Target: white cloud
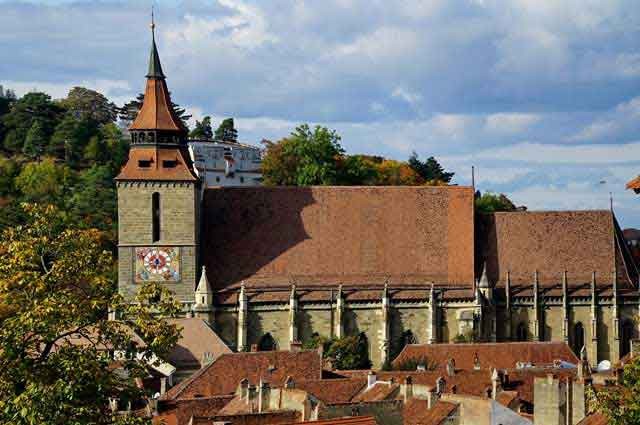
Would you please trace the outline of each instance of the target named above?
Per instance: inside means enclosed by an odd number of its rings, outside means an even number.
[[[527,130],[532,125],[540,121],[541,117],[535,114],[515,113],[498,113],[496,114],[492,114],[486,117],[485,129],[490,132],[501,133],[518,133]]]
[[[422,98],[421,94],[411,92],[401,87],[396,87],[393,91],[391,95],[392,97],[400,99],[411,105],[413,105],[420,102]]]

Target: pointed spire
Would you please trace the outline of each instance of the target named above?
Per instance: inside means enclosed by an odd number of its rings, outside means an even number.
[[[147,78],[160,78],[164,79],[166,77],[163,73],[155,40],[155,26],[154,11],[152,6],[151,23],[150,27],[152,32],[152,45],[150,55],[149,66],[148,71]]]
[[[197,293],[212,293],[212,289],[208,280],[206,273],[206,267],[202,265],[202,271],[200,279],[197,287],[196,290]]]

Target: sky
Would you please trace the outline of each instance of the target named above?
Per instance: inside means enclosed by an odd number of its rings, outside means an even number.
[[[414,151],[421,157],[436,156],[446,168],[455,172],[454,184],[469,185],[472,165],[476,168],[476,186],[482,191],[502,192],[531,210],[607,209],[612,195],[615,212],[622,227],[640,227],[640,197],[624,189],[624,183],[640,173],[640,2],[636,0],[337,0],[308,1],[284,0],[155,1],[158,48],[173,100],[187,108],[197,119],[209,114],[215,123],[228,116],[235,117],[241,141],[255,144],[264,138],[276,140],[289,134],[300,123],[321,124],[337,130],[348,153],[368,153],[404,160]],[[150,1],[79,1],[59,0],[19,2],[0,0],[0,83],[20,94],[39,89],[59,99],[76,85],[97,89],[120,105],[143,90],[150,45]]]

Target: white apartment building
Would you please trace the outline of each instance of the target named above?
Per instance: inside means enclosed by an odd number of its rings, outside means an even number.
[[[206,187],[225,186],[260,186],[262,181],[261,164],[261,151],[259,147],[246,144],[214,140],[188,140],[188,147],[197,174],[205,183]]]

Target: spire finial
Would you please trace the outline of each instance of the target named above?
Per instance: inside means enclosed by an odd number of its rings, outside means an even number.
[[[152,6],[151,18],[151,22],[150,26],[152,33],[152,43],[147,78],[165,78],[162,70],[155,40],[155,18],[154,7]]]
[[[154,11],[154,7],[152,4],[151,9],[151,22],[150,26],[152,33],[152,37],[155,38],[155,26]]]

